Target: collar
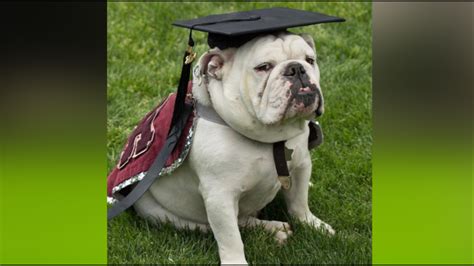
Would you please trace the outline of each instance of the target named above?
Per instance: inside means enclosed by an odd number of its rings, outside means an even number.
[[[206,120],[225,126],[230,127],[224,120],[220,117],[212,106],[206,106],[199,103],[195,100],[195,104],[196,112],[197,116]],[[319,146],[323,141],[323,133],[320,125],[318,121],[310,120],[308,124],[309,129],[308,144],[308,149],[310,150],[315,148]]]
[[[196,109],[197,113],[197,116],[206,120],[219,124],[229,127],[231,127],[220,117],[212,106],[205,106],[198,102],[195,102]]]

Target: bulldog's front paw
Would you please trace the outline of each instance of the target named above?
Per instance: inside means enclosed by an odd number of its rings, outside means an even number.
[[[274,237],[278,244],[281,245],[285,244],[287,240],[293,233],[289,224],[285,222],[273,221],[270,222],[274,224],[274,226],[275,226],[273,231],[275,232]]]
[[[292,235],[292,231],[290,230],[286,231],[278,231],[276,232],[274,237],[278,245],[282,245],[286,244],[287,239]]]
[[[335,230],[328,224],[324,222],[315,216],[311,214],[311,218],[306,221],[311,225],[318,230],[328,233],[329,235],[333,235],[335,234]]]

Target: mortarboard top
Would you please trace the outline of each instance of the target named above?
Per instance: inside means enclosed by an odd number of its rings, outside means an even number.
[[[333,22],[344,22],[345,19],[314,12],[285,8],[269,8],[267,9],[262,9],[224,14],[212,15],[200,18],[188,20],[179,20],[174,22],[173,25],[199,31],[208,32],[208,43],[211,48],[217,47],[223,49],[230,47],[237,47],[261,34],[282,31],[294,27]]]

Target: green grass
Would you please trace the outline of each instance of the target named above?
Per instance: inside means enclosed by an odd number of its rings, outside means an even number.
[[[138,121],[164,97],[176,89],[180,72],[180,61],[185,48],[188,34],[186,30],[172,27],[171,22],[177,19],[192,18],[204,15],[275,6],[283,6],[312,10],[347,18],[346,23],[311,26],[292,31],[310,33],[315,39],[321,73],[321,82],[326,102],[324,115],[320,119],[325,135],[325,143],[312,153],[313,165],[312,181],[315,185],[310,189],[309,198],[310,208],[317,216],[331,224],[337,232],[336,236],[331,238],[305,225],[290,219],[294,233],[285,246],[280,247],[273,241],[272,236],[260,229],[243,229],[242,234],[247,259],[251,263],[371,263],[371,193],[372,189],[371,172],[372,121],[371,88],[371,3],[213,3],[207,2],[198,4],[188,3],[108,3],[108,111],[108,164],[109,170],[113,167],[126,138]],[[157,226],[150,224],[130,212],[122,215],[108,223],[108,263],[219,263],[217,246],[211,233],[204,234],[187,230],[177,230],[167,224]],[[279,195],[263,212],[264,218],[288,220],[283,201]],[[199,54],[206,50],[205,34],[195,31],[194,36]]]

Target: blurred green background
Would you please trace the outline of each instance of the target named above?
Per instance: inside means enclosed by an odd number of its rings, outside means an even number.
[[[0,53],[0,264],[28,264],[106,263],[106,232],[107,228],[105,195],[106,187],[105,178],[107,171],[105,154],[106,136],[106,5],[99,3],[0,3],[0,22],[2,26],[2,46]]]
[[[473,57],[472,42],[472,3],[373,3],[373,36],[374,134],[373,157],[373,263],[442,263],[446,264],[459,263],[469,264],[472,260],[473,249],[472,242],[472,120]]]
[[[139,120],[166,96],[175,89],[179,79],[182,55],[187,44],[188,30],[171,26],[174,20],[192,18],[215,14],[279,6],[315,11],[345,18],[348,22],[337,24],[325,24],[292,29],[296,33],[307,32],[315,39],[321,76],[321,84],[325,98],[325,115],[320,119],[325,135],[325,143],[312,154],[313,166],[312,181],[314,185],[310,190],[310,207],[316,215],[333,226],[337,232],[336,236],[331,238],[292,220],[294,234],[283,248],[278,246],[271,236],[260,229],[244,229],[242,234],[248,261],[252,263],[371,263],[371,194],[372,190],[371,169],[372,126],[371,77],[371,3],[214,3],[201,3],[108,3],[108,65],[107,110],[108,168],[113,168],[128,135]],[[127,213],[108,223],[108,263],[218,263],[217,246],[211,233],[203,234],[178,231],[170,226],[156,226],[146,223],[133,214]],[[279,198],[263,211],[263,216],[268,219],[288,220],[283,202]],[[208,49],[205,33],[194,31],[193,36],[197,45],[198,56]]]

